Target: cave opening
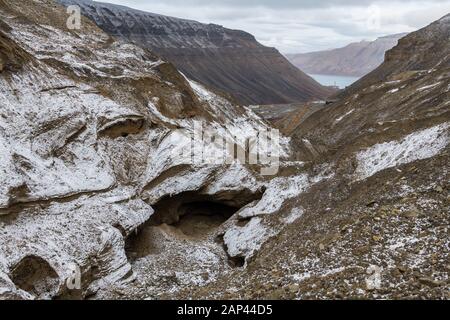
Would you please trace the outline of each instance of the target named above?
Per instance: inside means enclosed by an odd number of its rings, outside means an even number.
[[[38,299],[50,299],[57,294],[59,286],[59,278],[56,272],[47,261],[37,256],[27,256],[22,259],[13,269],[10,276],[14,284],[19,288],[33,295]]]
[[[179,211],[180,215],[177,222],[173,223],[172,226],[179,229],[184,235],[191,237],[201,237],[207,235],[211,229],[217,228],[225,222],[235,213],[241,208],[237,207],[234,207],[215,202],[207,201],[199,201],[195,202],[187,203],[180,206]]]
[[[170,233],[175,237],[181,238],[186,241],[199,241],[206,240],[211,237],[212,242],[217,235],[216,231],[237,212],[250,203],[260,200],[265,190],[259,190],[258,192],[242,191],[238,193],[229,192],[213,195],[208,195],[197,192],[184,192],[176,195],[163,197],[153,207],[155,211],[149,221],[126,239],[126,251],[128,256],[131,260],[153,254],[159,253],[156,235],[162,229],[166,232]]]

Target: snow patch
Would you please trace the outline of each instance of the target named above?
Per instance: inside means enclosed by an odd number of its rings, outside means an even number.
[[[246,257],[251,256],[263,245],[265,241],[274,234],[274,231],[264,225],[262,218],[253,218],[246,226],[242,227],[235,226],[227,231],[224,236],[224,241],[227,247],[228,254],[233,257],[244,256]]]
[[[351,110],[347,112],[347,113],[340,117],[335,120],[335,123],[339,123],[341,121],[346,117],[351,114],[356,110],[354,109]]]
[[[294,208],[287,217],[284,218],[283,221],[286,224],[291,224],[303,216],[304,212],[301,208]]]
[[[424,91],[435,87],[441,84],[441,82],[437,82],[437,83],[421,87],[416,90],[418,91]]]
[[[433,157],[440,153],[449,143],[449,133],[450,121],[449,122],[410,134],[400,141],[393,141],[372,146],[372,147],[360,152],[356,155],[358,163],[356,174],[356,180],[358,181],[366,179],[383,170],[404,164]]]

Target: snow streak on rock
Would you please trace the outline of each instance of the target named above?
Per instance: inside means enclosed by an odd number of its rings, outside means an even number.
[[[363,180],[370,177],[383,170],[419,160],[430,158],[438,154],[449,144],[450,140],[449,132],[450,124],[449,122],[410,134],[400,141],[393,141],[375,145],[368,149],[360,152],[357,155],[358,166],[356,174],[356,180]]]

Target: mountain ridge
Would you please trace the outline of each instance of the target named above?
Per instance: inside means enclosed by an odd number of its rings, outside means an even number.
[[[332,89],[322,86],[310,77],[296,68],[274,48],[265,47],[256,41],[255,37],[244,31],[228,29],[214,24],[205,24],[190,20],[159,15],[115,5],[82,0],[58,0],[65,5],[75,4],[80,6],[83,14],[92,20],[107,33],[111,35],[147,48],[173,64],[190,78],[207,86],[234,96],[240,104],[272,104],[298,102],[303,102],[324,98],[333,93]]]

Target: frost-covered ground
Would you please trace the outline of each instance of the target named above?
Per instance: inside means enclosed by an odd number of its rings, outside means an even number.
[[[221,299],[350,299],[449,299],[449,262],[450,166],[449,89],[450,77],[449,42],[450,28],[448,16],[403,39],[399,46],[387,54],[387,60],[380,68],[340,94],[335,102],[309,116],[301,108],[291,116],[281,121],[281,125],[292,129],[292,142],[296,149],[297,159],[305,162],[306,168],[312,164],[317,183],[284,202],[281,212],[264,216],[271,217],[262,223],[258,221],[232,231],[232,235],[239,234],[249,242],[265,237],[269,239],[255,249],[257,253],[247,261],[245,270],[233,272],[203,288],[186,290],[174,297],[188,296]],[[279,218],[290,225],[285,227],[282,232],[268,233],[265,226],[279,225]],[[326,169],[319,169],[316,163],[324,163]],[[238,250],[239,246],[229,241]]]

